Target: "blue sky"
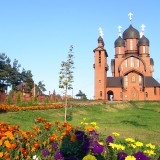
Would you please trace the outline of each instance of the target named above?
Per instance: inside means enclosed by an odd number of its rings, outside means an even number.
[[[77,94],[79,90],[87,94],[88,99],[92,99],[94,95],[94,68],[93,70],[94,56],[93,49],[97,48],[97,40],[99,36],[98,27],[102,27],[104,34],[105,49],[107,50],[109,56],[107,60],[109,66],[110,66],[110,62],[114,57],[114,42],[118,36],[118,31],[117,26],[122,25],[122,32],[129,27],[130,22],[129,21],[128,13],[132,11],[133,15],[132,26],[141,31],[140,25],[145,24],[145,35],[150,41],[150,55],[153,59],[155,63],[155,70],[153,76],[155,79],[159,80],[160,71],[159,67],[160,41],[160,8],[159,10],[160,2],[159,0],[150,1],[152,0],[131,0],[133,1],[125,0],[118,1],[114,0],[110,1],[106,0],[49,0],[0,0],[0,52],[5,53],[12,60],[17,59],[21,66],[27,70],[31,70],[32,72],[35,83],[42,81],[46,86],[46,94],[53,91],[55,88],[56,93],[62,94],[62,90],[58,88],[59,80],[59,74],[61,62],[66,60],[70,44],[74,46],[75,66],[74,72],[73,95]],[[111,76],[110,70],[107,75]]]

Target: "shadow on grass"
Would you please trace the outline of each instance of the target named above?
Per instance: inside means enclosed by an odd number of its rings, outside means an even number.
[[[148,125],[144,125],[137,123],[139,122],[133,121],[123,120],[125,121],[121,121],[120,123],[125,124],[129,124],[136,127],[148,127]]]

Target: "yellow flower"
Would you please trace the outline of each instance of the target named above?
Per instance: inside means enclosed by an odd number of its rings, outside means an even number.
[[[113,135],[116,136],[120,136],[120,134],[116,132],[112,132]]]
[[[134,150],[137,146],[134,144],[130,144],[127,146],[134,148]]]
[[[83,118],[83,121],[87,120],[85,119],[87,118]]]
[[[88,155],[86,156],[81,160],[97,160],[95,156],[91,155]]]
[[[143,152],[149,155],[149,156],[156,155],[156,153],[152,150],[146,150]]]
[[[125,146],[124,146],[120,144],[109,143],[109,147],[110,145],[113,149],[118,150],[125,150]]]
[[[104,146],[104,143],[102,142],[97,142],[101,145]]]
[[[0,152],[0,158],[4,157],[3,156],[3,152]]]
[[[155,149],[155,145],[153,145],[150,143],[145,145],[147,146],[145,147],[148,147],[152,149]]]
[[[31,152],[35,152],[36,148],[34,147],[32,147]]]
[[[135,160],[137,159],[133,156],[128,156],[124,159],[127,160]]]
[[[31,160],[31,157],[29,156],[27,156],[27,160]]]
[[[126,140],[125,138],[126,142],[132,142],[132,143],[136,141],[132,138],[126,138]]]
[[[143,145],[143,143],[139,141],[135,142],[135,145],[138,147],[142,147]]]
[[[91,122],[90,124],[94,126],[98,125],[97,124],[96,122]]]
[[[26,147],[30,145],[29,143],[26,143]]]

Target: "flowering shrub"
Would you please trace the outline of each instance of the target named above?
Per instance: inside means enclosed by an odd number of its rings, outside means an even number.
[[[13,126],[7,123],[0,123],[0,159],[3,160],[40,160],[54,160],[52,159],[61,160],[123,160],[160,160],[160,145],[159,147],[152,144],[151,143],[145,144],[132,138],[127,138],[123,141],[121,141],[117,138],[120,136],[119,133],[114,132],[109,136],[104,139],[96,131],[98,127],[96,122],[87,123],[85,117],[79,126],[74,127],[70,124],[65,122],[61,123],[57,121],[54,124],[49,122],[46,120],[40,117],[35,120],[35,125],[32,127],[33,131],[31,132],[25,132],[21,130],[19,126],[15,125]]]

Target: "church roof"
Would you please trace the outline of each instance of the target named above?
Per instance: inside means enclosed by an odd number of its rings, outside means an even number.
[[[122,77],[107,77],[107,87],[122,87]]]
[[[122,77],[107,77],[107,87],[122,87],[123,86],[122,81]],[[160,87],[160,83],[156,81],[153,77],[149,76],[145,77],[145,87]]]
[[[152,77],[148,76],[149,77],[145,77],[145,87],[160,87],[160,83]]]
[[[116,39],[115,43],[115,47],[125,46],[125,42],[120,36]]]
[[[144,35],[139,39],[138,46],[149,46],[149,41]]]
[[[136,29],[131,25],[123,32],[123,38],[124,40],[129,39],[135,39],[133,38],[138,39],[140,38],[139,31]]]

